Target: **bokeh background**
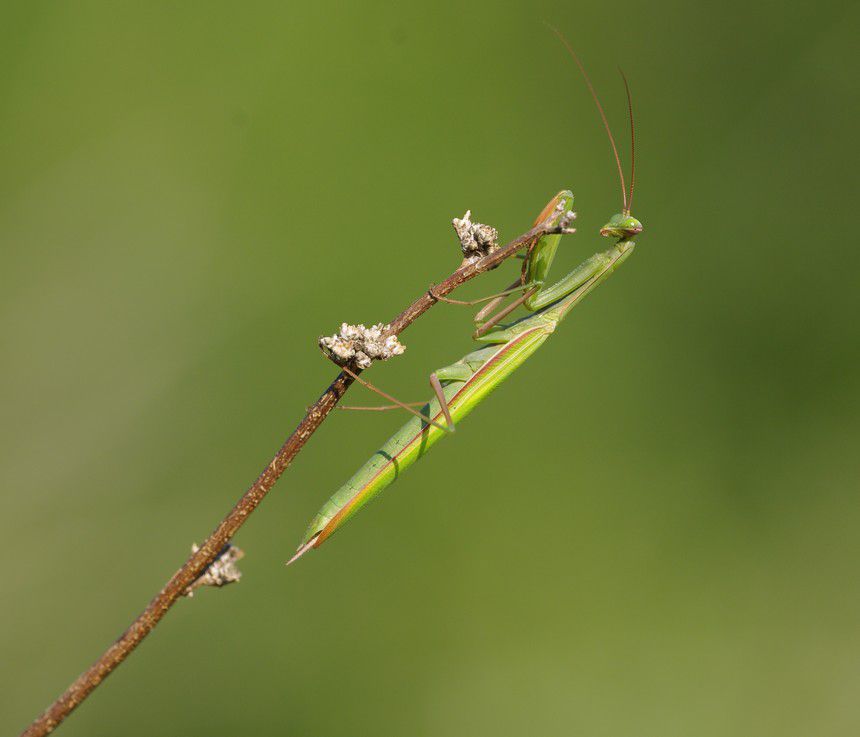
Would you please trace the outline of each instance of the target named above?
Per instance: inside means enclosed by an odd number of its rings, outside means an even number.
[[[627,155],[621,64],[634,87],[641,158],[634,211],[647,226],[634,258],[574,314],[536,356],[446,441],[330,543],[288,571],[283,566],[316,508],[403,420],[394,415],[339,414],[324,426],[235,540],[246,551],[241,584],[181,602],[138,651],[62,728],[62,735],[242,735],[397,736],[579,734],[595,737],[838,736],[860,731],[860,566],[857,190],[856,6],[846,3],[533,2],[337,3],[4,3],[0,15],[0,528],[3,544],[0,620],[0,733],[15,734],[111,642],[239,496],[334,374],[314,345],[343,321],[386,321],[459,260],[449,220],[467,208],[511,237],[523,231],[558,188],[575,190],[580,230],[560,251],[558,275],[603,245],[595,231],[620,205],[608,144],[582,82],[542,19],[567,32],[590,70]],[[470,350],[468,310],[440,305],[403,335],[407,356],[372,371],[372,379],[403,398],[424,399],[427,373]],[[459,296],[487,294],[510,280],[511,265],[463,289]]]

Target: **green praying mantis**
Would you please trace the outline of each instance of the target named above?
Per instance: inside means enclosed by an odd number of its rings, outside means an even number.
[[[563,233],[574,232],[565,226],[574,218],[572,192],[560,191],[547,205],[535,221],[535,225],[543,223],[554,233],[540,236],[528,248],[520,277],[512,286],[497,295],[473,302],[445,301],[460,304],[474,304],[491,300],[475,317],[477,328],[473,337],[485,346],[434,372],[429,379],[436,395],[418,412],[399,402],[383,409],[402,407],[414,414],[323,506],[312,520],[290,564],[312,549],[320,546],[371,500],[396,480],[402,472],[423,456],[541,346],[554,331],[563,318],[629,257],[635,246],[634,239],[644,227],[631,213],[635,172],[635,156],[632,102],[628,83],[622,72],[627,98],[631,137],[631,175],[628,195],[618,150],[605,114],[582,63],[568,42],[559,32],[554,30],[579,68],[598,110],[608,137],[618,170],[622,193],[622,212],[614,215],[599,231],[602,236],[617,239],[610,248],[589,258],[553,285],[546,280]],[[507,325],[499,322],[521,304],[530,314]],[[522,293],[507,306],[490,315],[507,296],[517,292]],[[363,383],[389,399],[394,399],[359,378]]]

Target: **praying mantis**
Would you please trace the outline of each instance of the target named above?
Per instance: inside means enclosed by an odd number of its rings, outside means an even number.
[[[576,215],[572,212],[573,196],[567,189],[560,192],[546,205],[534,225],[544,223],[556,232],[538,237],[528,249],[520,278],[509,288],[498,295],[473,302],[443,301],[470,304],[491,300],[475,317],[477,328],[472,338],[487,345],[468,354],[452,364],[436,370],[430,378],[436,396],[418,412],[399,402],[392,407],[403,407],[414,414],[323,506],[312,520],[290,564],[326,541],[372,499],[396,480],[402,472],[423,456],[541,346],[567,314],[622,264],[635,249],[634,239],[643,229],[641,222],[631,215],[635,170],[635,142],[631,96],[628,83],[622,72],[627,97],[631,137],[631,169],[629,195],[626,186],[618,150],[604,111],[581,62],[566,39],[553,29],[579,68],[600,114],[617,166],[622,192],[622,211],[614,216],[599,230],[602,236],[616,239],[611,248],[592,256],[554,284],[547,284],[546,280],[563,232],[574,232],[565,226]],[[530,314],[507,325],[499,325],[500,321],[521,304]],[[517,291],[523,291],[511,304],[490,315],[506,296]]]

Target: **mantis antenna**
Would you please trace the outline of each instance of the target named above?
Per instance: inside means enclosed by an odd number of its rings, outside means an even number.
[[[558,29],[546,22],[549,28],[559,39],[565,47],[567,51],[578,67],[584,79],[598,110],[611,145],[618,171],[622,193],[623,212],[628,215],[630,211],[622,165],[616,144],[605,113],[583,64],[567,39]],[[631,200],[632,198],[632,185],[631,187]]]
[[[628,208],[627,211],[628,215],[632,207],[635,178],[635,134],[632,98],[627,78],[622,69],[618,67],[624,83],[627,98],[630,127],[631,145],[631,161],[630,184],[629,195],[627,203]]]

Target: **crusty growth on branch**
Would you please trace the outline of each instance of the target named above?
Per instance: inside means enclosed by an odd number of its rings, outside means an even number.
[[[465,258],[476,259],[487,255],[498,249],[498,232],[493,226],[471,222],[471,210],[467,210],[462,218],[455,218],[451,221],[460,241],[462,251]]]
[[[231,583],[238,582],[242,576],[237,564],[240,559],[244,557],[244,552],[236,546],[229,543],[224,547],[222,552],[210,565],[203,574],[186,589],[185,596],[193,597],[195,590],[200,587],[207,586],[221,587]],[[200,549],[198,545],[192,544],[192,554],[197,553]]]
[[[391,326],[380,323],[367,328],[363,324],[353,325],[343,322],[338,333],[329,337],[323,336],[319,338],[319,346],[329,359],[340,366],[353,365],[361,369],[368,369],[374,360],[386,360],[405,352],[405,347],[395,335],[385,333]]]

